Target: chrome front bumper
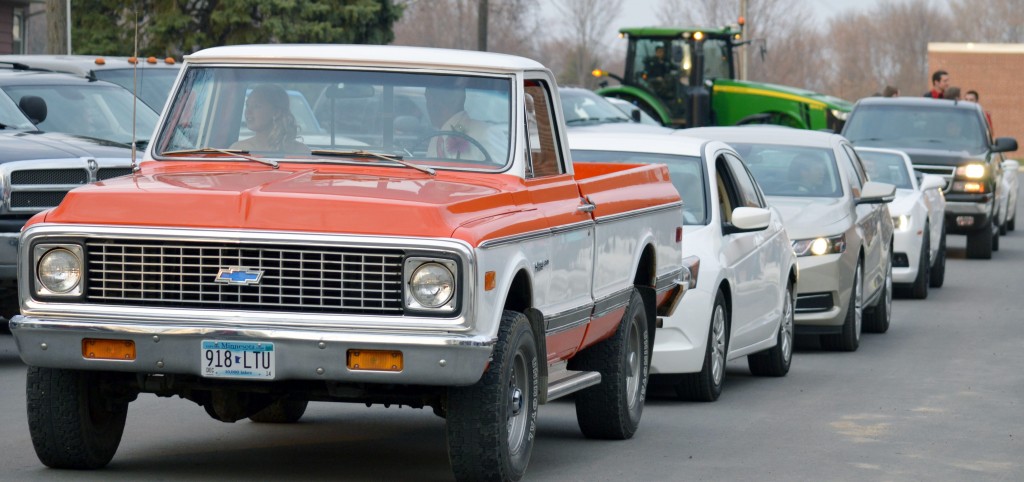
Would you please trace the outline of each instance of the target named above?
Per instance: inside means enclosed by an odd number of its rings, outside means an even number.
[[[262,326],[215,327],[181,323],[169,324],[140,323],[122,320],[85,321],[73,318],[16,316],[9,323],[22,359],[28,365],[55,368],[116,371],[153,374],[184,374],[201,376],[201,340],[273,342],[275,346],[276,380],[321,380],[325,381],[452,386],[470,385],[480,379],[490,360],[495,340],[469,335],[308,330]],[[349,370],[346,365],[347,351],[352,350],[401,350],[405,366],[401,372]],[[135,341],[136,359],[132,361],[87,359],[82,356],[82,341],[85,337]]]

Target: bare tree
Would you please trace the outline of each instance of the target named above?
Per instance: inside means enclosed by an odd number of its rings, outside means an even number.
[[[561,16],[556,21],[566,25],[566,35],[559,40],[562,45],[562,51],[566,53],[564,67],[561,71],[560,81],[583,86],[593,87],[597,82],[589,75],[592,70],[601,66],[601,59],[609,56],[609,50],[606,41],[615,38],[610,29],[610,24],[620,13],[623,0],[560,0],[555,4]]]
[[[477,45],[477,16],[480,2],[476,0],[405,0],[405,9],[402,19],[396,23],[394,44],[473,50]],[[538,0],[504,0],[489,2],[488,50],[530,57],[535,57],[539,51],[538,30],[541,24],[537,13],[540,9]]]
[[[950,0],[951,17],[954,27],[950,32],[950,41],[963,42],[1024,43],[1024,8],[1019,0]]]

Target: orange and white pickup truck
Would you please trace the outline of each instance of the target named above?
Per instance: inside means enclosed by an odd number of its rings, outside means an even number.
[[[264,45],[210,48],[188,56],[152,141],[134,174],[72,190],[58,207],[34,216],[23,231],[19,250],[20,313],[9,325],[27,365],[28,420],[36,453],[46,466],[83,469],[105,467],[118,448],[129,403],[142,393],[191,399],[219,421],[295,422],[311,400],[428,406],[445,420],[451,465],[458,480],[519,479],[525,472],[534,442],[538,405],[574,392],[578,422],[586,437],[625,440],[637,430],[643,408],[656,318],[672,312],[687,283],[681,263],[682,212],[680,199],[662,165],[572,164],[552,72],[532,60],[500,54],[383,46]]]

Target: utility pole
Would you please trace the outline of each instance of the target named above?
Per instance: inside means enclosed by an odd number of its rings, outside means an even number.
[[[46,53],[51,54],[65,54],[70,53],[70,43],[68,7],[66,0],[46,0],[46,12],[47,32]]]
[[[478,51],[487,51],[488,23],[488,0],[479,0],[478,5]]]
[[[748,80],[748,62],[749,42],[741,46],[740,57],[740,80]],[[740,12],[739,17],[743,23],[740,25],[743,32],[743,36],[742,41],[747,42],[750,40],[747,38],[749,30],[745,24],[747,21],[747,8],[748,0],[740,0]]]

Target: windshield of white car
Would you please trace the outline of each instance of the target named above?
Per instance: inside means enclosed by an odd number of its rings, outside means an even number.
[[[588,124],[619,123],[634,122],[631,118],[604,98],[590,91],[576,88],[570,89],[560,89],[561,105],[566,124],[570,126]]]
[[[904,160],[900,155],[882,152],[865,151],[859,150],[857,152],[867,173],[869,180],[874,181],[892,184],[901,189],[913,189],[913,185]]]
[[[154,158],[160,159],[164,152],[208,148],[249,150],[254,156],[274,158],[281,162],[315,162],[323,157],[313,152],[353,152],[400,153],[403,162],[439,169],[503,172],[511,161],[512,77],[487,77],[323,68],[273,67],[258,68],[189,66],[177,91],[173,95],[153,149]]]
[[[973,154],[987,151],[986,129],[979,114],[972,109],[954,107],[952,103],[941,105],[942,101],[933,106],[881,105],[862,105],[857,107],[844,128],[844,136],[857,146],[870,147],[889,147],[918,148],[963,151]]]
[[[843,189],[833,151],[827,148],[793,146],[789,145],[729,143],[739,153],[765,194],[770,196],[817,197],[842,197]]]
[[[704,164],[699,157],[668,154],[660,154],[641,152],[626,152],[573,149],[571,153],[575,162],[586,162],[632,164],[665,164],[668,168],[671,181],[683,200],[684,225],[704,225],[708,223],[709,215],[707,211],[707,186],[705,180]]]
[[[32,123],[18,107],[16,103],[10,99],[7,95],[0,93],[0,125],[0,129],[35,130]]]
[[[36,84],[6,85],[1,88],[16,103],[26,96],[40,97],[45,102],[48,112],[45,119],[35,125],[40,131],[63,133],[127,144],[131,144],[133,132],[132,125],[134,96],[128,91],[116,85],[103,82],[87,83],[83,82],[72,84]],[[159,115],[143,103],[138,103],[135,113],[135,139],[148,140],[156,125]]]

